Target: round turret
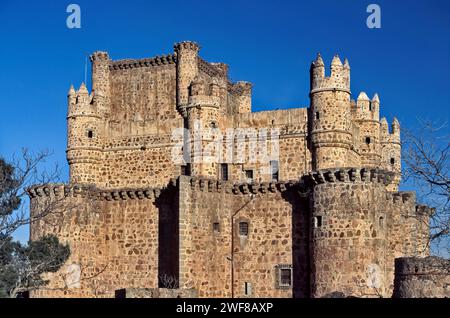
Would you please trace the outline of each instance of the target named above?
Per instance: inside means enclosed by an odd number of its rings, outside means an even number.
[[[185,42],[176,43],[174,46],[174,51],[177,57],[177,106],[180,112],[185,116],[185,108],[188,103],[189,95],[189,89],[191,84],[193,80],[198,74],[198,55],[200,47],[197,43],[189,41],[183,41]]]
[[[368,167],[379,167],[381,158],[380,145],[380,133],[379,110],[379,98],[377,94],[370,100],[365,92],[361,92],[358,97],[357,100],[356,119],[358,123],[360,131],[360,137],[359,144],[360,142],[361,165]]]
[[[352,138],[351,129],[351,116],[349,70],[349,65],[344,68],[338,56],[334,57],[331,67],[331,76],[326,78],[322,59],[319,55],[315,62],[313,62],[311,70],[311,90],[310,94],[311,124],[311,140],[313,156],[313,168],[318,169],[340,167],[346,166],[347,160]]]
[[[385,175],[375,170],[359,169],[343,169],[341,170],[322,170],[312,173],[310,177],[313,187],[310,200],[312,217],[310,229],[311,241],[311,296],[315,298],[328,297],[338,294],[348,297],[370,297],[389,296],[389,274],[386,270],[384,254],[387,242],[387,219],[386,210],[381,207],[386,202]]]
[[[67,158],[70,170],[70,182],[80,184],[94,184],[97,180],[98,164],[101,160],[101,153],[103,129],[103,120],[92,100],[92,94],[89,93],[84,83],[80,87],[77,92],[71,87],[68,97],[68,114],[67,118],[68,132]]]
[[[212,82],[206,90],[205,83],[198,77],[193,79],[190,89],[190,94],[186,108],[187,124],[187,129],[189,130],[190,144],[191,175],[196,176],[200,176],[218,178],[218,155],[217,150],[213,142],[217,132],[221,99],[219,86]]]

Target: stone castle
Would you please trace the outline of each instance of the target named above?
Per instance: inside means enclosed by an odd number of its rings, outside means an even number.
[[[334,56],[330,72],[319,54],[310,69],[310,106],[305,108],[252,112],[252,83],[229,81],[227,64],[207,62],[199,56],[199,46],[193,42],[176,43],[172,54],[142,59],[112,60],[105,51],[92,54],[92,93],[83,83],[77,91],[71,86],[68,96],[68,136],[67,157],[70,168],[70,183],[39,186],[29,189],[32,213],[51,208],[59,210],[32,224],[31,239],[52,233],[70,244],[72,255],[60,272],[48,274],[50,285],[32,293],[36,297],[115,297],[117,290],[147,290],[202,297],[329,297],[337,294],[360,297],[391,297],[394,289],[394,266],[396,257],[428,255],[429,208],[417,205],[414,192],[398,192],[401,163],[400,125],[395,118],[390,126],[384,117],[380,120],[380,100],[376,94],[371,99],[363,92],[353,101],[350,86],[350,64]],[[231,129],[245,131],[247,135],[234,134],[231,142],[215,142],[213,149],[220,155],[212,158],[200,150],[216,138],[210,132],[194,137],[196,130],[225,132]],[[258,154],[277,148],[277,155],[265,160],[252,160],[253,152],[251,144],[262,130],[271,136],[259,143]],[[181,143],[174,139],[174,131],[185,128]],[[183,160],[174,160],[176,152]]]

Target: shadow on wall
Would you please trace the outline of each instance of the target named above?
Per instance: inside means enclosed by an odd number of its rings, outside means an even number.
[[[159,208],[158,255],[158,287],[163,288],[174,289],[179,288],[179,207],[178,192],[176,187],[173,186],[163,189],[155,204]]]
[[[283,198],[292,205],[292,250],[293,274],[292,288],[293,298],[310,298],[310,263],[309,228],[309,214],[308,193],[304,189],[299,189],[299,191],[287,191],[283,193]]]

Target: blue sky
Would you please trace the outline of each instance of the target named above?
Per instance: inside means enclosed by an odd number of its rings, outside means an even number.
[[[390,121],[396,115],[403,126],[415,127],[417,118],[449,120],[450,90],[450,2],[445,0],[409,1],[360,1],[356,0],[276,1],[247,0],[207,1],[149,1],[139,0],[117,1],[45,1],[1,0],[0,5],[0,107],[0,155],[9,158],[24,146],[36,151],[47,148],[55,152],[52,160],[62,167],[63,177],[67,179],[68,169],[65,158],[66,136],[66,95],[71,82],[78,88],[84,78],[84,64],[87,56],[95,50],[107,50],[113,59],[146,57],[171,52],[174,41],[195,40],[202,46],[201,56],[209,61],[220,61],[230,64],[230,74],[233,80],[246,80],[254,83],[253,105],[255,111],[276,108],[304,107],[308,105],[309,65],[319,50],[328,65],[335,53],[348,58],[351,66],[352,90],[355,98],[362,89],[372,96],[376,92],[380,94],[382,114]],[[369,29],[366,25],[366,7],[372,2],[381,6],[382,29]],[[67,29],[66,24],[66,8],[71,2],[81,6],[81,29]],[[17,236],[22,239],[28,236],[25,228]]]

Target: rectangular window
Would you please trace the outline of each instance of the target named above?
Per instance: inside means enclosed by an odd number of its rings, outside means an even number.
[[[213,223],[213,231],[216,232],[220,232],[220,224],[218,222],[214,222],[216,223]]]
[[[190,164],[186,164],[186,165],[181,166],[181,175],[186,176],[190,176],[191,173],[190,168]]]
[[[89,139],[92,139],[94,135],[93,131],[92,130],[88,130],[87,134]]]
[[[229,177],[228,179],[228,164],[221,164],[221,179],[224,181],[228,181]]]
[[[371,142],[371,138],[370,137],[366,137],[365,140],[365,141],[368,146]]]
[[[248,184],[249,183],[253,182],[253,170],[245,170],[245,173]]]
[[[275,267],[276,273],[276,287],[279,289],[283,289],[292,288],[293,284],[293,272],[292,265],[288,264],[280,264]]]
[[[273,181],[279,181],[279,162],[277,161],[270,161],[271,173],[271,177]]]
[[[242,236],[248,236],[249,227],[247,222],[240,222],[239,225],[239,235]]]

